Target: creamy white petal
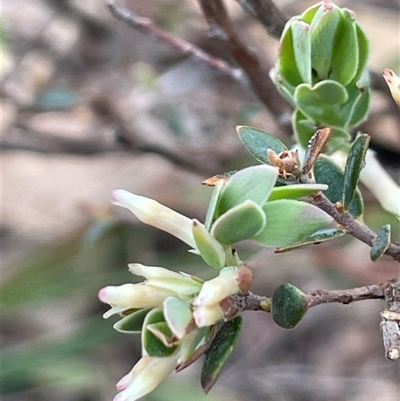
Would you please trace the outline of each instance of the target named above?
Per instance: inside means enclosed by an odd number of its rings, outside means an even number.
[[[133,284],[129,283],[118,286],[107,286],[100,290],[98,296],[101,302],[114,306],[116,305],[124,307],[137,308],[150,308],[159,306],[169,296],[176,296],[175,292],[161,288],[141,283],[142,284]]]
[[[125,190],[120,189],[113,191],[113,195],[116,200],[111,203],[126,208],[136,215],[136,217],[144,223],[150,225],[167,232],[173,235],[194,248],[196,247],[192,232],[192,220],[185,216],[167,207],[152,199],[145,197],[133,194]]]
[[[130,373],[128,378],[124,377],[123,379],[123,384],[121,388],[125,386],[127,380],[131,379],[130,383],[126,386],[124,390],[116,395],[113,401],[134,401],[140,398],[154,390],[175,368],[177,363],[178,353],[171,356],[159,358],[154,357],[144,356],[138,363],[138,367],[136,370],[136,365]]]

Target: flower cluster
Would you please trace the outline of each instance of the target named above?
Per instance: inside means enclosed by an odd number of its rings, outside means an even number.
[[[120,332],[141,332],[142,346],[142,357],[132,370],[117,383],[118,394],[113,401],[133,401],[152,391],[175,369],[185,364],[192,356],[195,350],[208,341],[211,326],[230,317],[236,310],[232,309],[233,304],[229,297],[239,292],[247,292],[253,279],[250,269],[244,266],[228,266],[220,270],[219,275],[211,280],[206,281],[182,272],[178,273],[164,268],[133,263],[129,265],[129,271],[135,275],[145,277],[145,281],[136,284],[130,283],[117,286],[107,286],[99,291],[99,299],[112,307],[104,314],[105,318],[115,315],[123,316],[113,327]],[[122,190],[114,191],[115,203],[131,210],[141,220],[173,234],[195,248],[195,253],[197,249],[192,232],[193,221],[152,200]]]
[[[234,318],[239,311],[233,296],[239,293],[247,294],[254,279],[251,269],[244,265],[231,245],[246,239],[252,239],[265,246],[279,246],[309,235],[321,226],[329,223],[331,218],[311,205],[292,199],[280,199],[282,192],[274,193],[274,186],[279,173],[277,167],[262,165],[246,168],[234,174],[227,180],[220,180],[215,187],[204,224],[186,217],[151,199],[136,195],[124,190],[114,191],[115,204],[129,210],[144,223],[165,231],[179,238],[191,247],[191,252],[202,257],[205,263],[220,273],[214,278],[207,281],[183,272],[175,272],[162,267],[146,266],[137,263],[129,264],[131,274],[144,277],[144,281],[135,284],[129,283],[117,286],[107,286],[99,291],[99,299],[112,307],[104,314],[105,318],[118,314],[122,317],[113,327],[120,332],[141,333],[142,357],[134,367],[117,385],[118,393],[113,401],[133,401],[148,393],[160,384],[167,375],[175,369],[180,370],[187,366],[207,349],[215,334],[214,325]],[[299,184],[302,195],[326,188],[319,185],[303,187]],[[291,225],[295,216],[300,224],[295,231]],[[293,188],[289,185],[283,195],[292,194]],[[292,230],[288,237],[288,226]]]
[[[136,400],[154,389],[170,373],[177,367],[185,363],[199,346],[207,341],[210,332],[209,327],[222,320],[231,313],[230,307],[232,304],[227,298],[240,291],[240,284],[238,280],[242,275],[238,273],[242,268],[233,266],[222,269],[216,278],[203,282],[198,278],[182,273],[174,272],[161,267],[147,266],[139,264],[130,264],[129,269],[133,274],[146,277],[146,281],[135,284],[125,284],[118,286],[107,286],[99,291],[99,299],[112,308],[104,314],[106,318],[116,314],[124,316],[113,327],[120,332],[142,332],[142,357],[134,367],[117,385],[119,392],[113,401],[128,401]]]

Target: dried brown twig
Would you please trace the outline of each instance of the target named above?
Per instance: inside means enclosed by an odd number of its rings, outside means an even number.
[[[228,14],[221,0],[199,0],[199,3],[210,28],[211,34],[226,43],[229,51],[236,62],[243,70],[248,78],[255,93],[265,106],[273,114],[277,121],[284,121],[291,111],[287,104],[282,99],[274,85],[269,78],[269,71],[270,67],[263,64],[255,52],[249,49],[238,37],[229,18]]]
[[[128,9],[115,3],[114,0],[108,0],[108,7],[113,16],[127,24],[134,29],[138,30],[163,42],[184,54],[192,55],[212,68],[222,72],[241,82],[248,80],[257,96],[278,121],[289,124],[291,109],[278,93],[268,75],[270,66],[263,65],[257,55],[253,52],[237,37],[224,6],[220,0],[199,0],[202,10],[209,25],[212,34],[225,42],[229,51],[240,68],[233,67],[222,59],[214,57],[188,41],[173,36],[158,26],[149,18],[142,17]]]
[[[287,19],[271,0],[236,0],[242,7],[246,11],[255,18],[261,22],[268,32],[270,34],[275,37],[279,39],[283,31]]]
[[[161,28],[150,19],[140,16],[132,11],[120,5],[115,4],[115,0],[108,0],[108,7],[112,15],[116,18],[126,23],[131,27],[140,31],[145,34],[152,36],[182,53],[192,55],[206,64],[210,67],[231,76],[237,80],[243,80],[244,76],[242,70],[233,67],[223,60],[212,56],[201,49],[192,43],[182,39],[173,36]]]

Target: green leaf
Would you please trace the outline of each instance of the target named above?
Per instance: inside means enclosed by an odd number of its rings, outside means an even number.
[[[357,46],[359,51],[358,62],[358,68],[354,80],[357,81],[362,75],[367,66],[367,64],[369,53],[369,41],[365,33],[361,27],[356,23]]]
[[[242,203],[229,210],[216,220],[212,227],[211,233],[216,239],[222,243],[230,245],[252,237],[264,227],[266,222],[266,217],[261,207],[251,200],[247,200]]]
[[[284,30],[281,36],[280,42],[279,57],[277,65],[277,71],[283,78],[286,81],[292,86],[296,86],[302,83],[302,78],[296,64],[295,59],[294,47],[292,29],[292,25],[297,19],[291,19],[286,25]]]
[[[321,5],[319,2],[318,4],[314,5],[307,9],[300,15],[300,19],[303,21],[304,21],[309,24],[312,22],[316,14],[319,10]]]
[[[220,269],[225,266],[225,262],[226,256],[225,251],[223,247],[207,229],[200,223],[194,219],[193,222],[193,229],[192,229],[195,242],[200,253],[205,262],[210,266],[217,269]]]
[[[323,183],[328,185],[328,190],[324,193],[332,203],[342,201],[342,197],[344,184],[344,173],[337,165],[328,158],[322,155],[321,155],[314,164],[313,172],[317,183]],[[350,204],[348,210],[351,215],[356,218],[361,217],[363,213],[363,203],[360,191],[357,189],[353,200]]]
[[[374,243],[370,251],[370,257],[372,261],[375,261],[381,257],[385,252],[389,246],[391,242],[391,228],[390,224],[385,224],[378,233]]]
[[[270,74],[269,74],[272,81],[281,95],[287,102],[293,106],[295,106],[293,98],[294,90],[295,92],[295,87],[289,84],[280,74],[278,70],[279,68],[278,62],[277,64],[272,70],[271,68]]]
[[[334,46],[331,64],[331,69],[330,78],[339,82],[346,86],[353,80],[357,73],[359,61],[359,55],[357,43],[357,38],[356,25],[353,17],[348,10],[344,9],[339,13],[340,19],[334,42]]]
[[[114,324],[114,329],[120,332],[125,333],[136,333],[141,332],[145,318],[150,310],[151,309],[140,309],[124,317]]]
[[[221,192],[216,211],[216,217],[220,216],[229,210],[247,200],[251,200],[258,205],[263,205],[267,199],[275,184],[278,173],[278,169],[274,167],[265,165],[260,165],[256,166],[251,166],[239,171],[231,177],[226,185]]]
[[[223,325],[217,334],[206,354],[201,374],[201,385],[205,394],[209,392],[219,378],[222,369],[228,358],[231,354],[238,339],[242,325],[242,320],[241,316],[236,316],[235,318],[223,324]]]
[[[293,20],[291,24],[291,28],[292,32],[293,40],[294,61],[301,77],[303,83],[312,84],[311,69],[311,43],[310,26],[306,23],[302,21],[297,20]]]
[[[166,323],[164,318],[163,311],[159,308],[151,310],[146,317],[143,325],[142,336],[142,346],[145,350],[149,356],[162,357],[172,355],[176,351],[177,347],[176,345],[172,346],[167,346],[152,332],[147,329],[147,326],[157,326],[158,329],[163,329],[167,335],[173,334],[169,331],[168,333],[168,327]],[[163,323],[163,326],[157,325],[159,323]]]
[[[343,192],[342,199],[344,210],[347,211],[353,200],[355,196],[360,173],[365,164],[365,155],[369,144],[370,138],[370,134],[361,134],[356,138],[351,147],[347,159],[344,174]]]
[[[246,126],[237,126],[236,129],[240,139],[248,151],[260,162],[264,164],[270,164],[268,158],[267,153],[268,149],[272,150],[278,154],[285,150],[289,149],[277,138],[271,134],[261,130],[252,127]]]
[[[295,133],[296,139],[300,144],[303,148],[307,149],[309,141],[314,134],[316,130],[316,126],[314,121],[310,120],[297,108],[292,115],[292,123]]]
[[[295,249],[304,246],[312,244],[318,244],[322,242],[326,242],[340,237],[346,234],[346,231],[344,230],[333,228],[324,228],[326,229],[321,229],[312,234],[301,242],[284,247],[277,248],[275,253],[281,253]]]
[[[335,6],[330,5],[329,7],[325,7],[324,2],[320,9],[324,11],[320,14],[320,10],[316,14],[311,24],[311,35],[312,57],[312,69],[316,72],[318,80],[324,80],[328,78],[330,73],[333,50],[334,39],[338,28],[340,13],[339,9]],[[320,18],[316,19],[319,14]]]
[[[272,315],[273,319],[278,326],[288,329],[293,328],[299,323],[307,311],[307,300],[305,295],[301,290],[289,283],[278,286],[274,291],[271,299],[272,311]]]
[[[214,187],[210,200],[207,211],[204,225],[207,230],[210,230],[213,220],[219,197],[223,187],[223,181],[219,181]]]
[[[252,239],[264,246],[273,247],[281,247],[286,246],[303,241],[317,230],[326,226],[332,221],[332,218],[316,207],[307,203],[299,201],[287,199],[282,199],[265,203],[263,209],[267,218],[267,225]]]
[[[340,106],[347,101],[348,95],[345,87],[336,81],[328,80],[324,80],[313,86],[313,87],[307,84],[302,84],[297,87],[294,94],[294,98],[296,105],[304,116],[313,121],[319,126],[326,126],[343,127],[347,120],[347,115],[345,119],[340,113]]]
[[[358,88],[359,94],[354,101],[353,106],[349,114],[350,117],[347,124],[350,127],[359,125],[366,120],[368,114],[370,101],[370,90],[368,86],[361,87],[363,88]]]
[[[298,184],[296,185],[289,185],[277,187],[273,188],[268,200],[269,201],[280,199],[297,199],[316,193],[316,192],[325,190],[329,187],[323,184]]]
[[[184,301],[175,297],[168,297],[163,303],[163,310],[165,319],[168,325],[172,332],[177,338],[182,339],[185,335],[187,333],[187,329],[193,318],[191,309],[188,302]]]

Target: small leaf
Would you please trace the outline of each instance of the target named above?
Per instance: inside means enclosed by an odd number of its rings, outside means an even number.
[[[138,333],[142,331],[142,327],[146,316],[150,309],[141,309],[134,312],[124,317],[114,324],[113,328],[118,331],[124,333]]]
[[[252,201],[251,200],[247,200],[231,209],[218,218],[212,226],[211,233],[216,239],[222,243],[230,245],[252,237],[264,227],[266,222],[266,218],[262,208]]]
[[[143,325],[142,336],[142,346],[149,356],[161,357],[168,356],[172,355],[176,350],[178,346],[167,346],[152,332],[146,329],[148,325],[154,325],[160,323],[166,323],[164,318],[163,311],[159,308],[151,310],[146,317]],[[168,334],[172,334],[170,331]]]
[[[207,211],[204,225],[207,230],[210,230],[211,225],[214,217],[219,197],[223,187],[223,182],[219,181],[215,186],[211,196]]]
[[[349,207],[355,196],[357,186],[361,171],[365,164],[365,155],[369,144],[370,138],[370,134],[362,134],[357,137],[350,148],[346,163],[344,174],[343,193],[342,198],[345,211],[347,211]]]
[[[219,378],[222,369],[228,358],[231,354],[238,339],[242,325],[242,316],[236,316],[235,318],[223,324],[223,325],[217,334],[206,354],[201,374],[201,385],[205,394],[209,392]]]
[[[322,3],[317,3],[319,4],[314,5],[307,9],[300,15],[300,19],[304,21],[309,24],[312,22],[316,14],[320,8],[321,4]]]
[[[334,42],[334,46],[331,64],[331,69],[330,78],[343,84],[344,85],[348,85],[355,78],[358,71],[359,57],[359,52],[357,44],[357,33],[353,15],[348,10],[344,9],[340,11],[340,19]]]
[[[331,80],[324,80],[313,86],[306,84],[302,84],[297,87],[294,94],[294,98],[296,105],[300,110],[304,116],[313,121],[315,121],[317,126],[323,126],[344,127],[347,120],[348,116],[344,117],[340,112],[340,106],[348,100],[348,95],[345,87],[338,82]]]
[[[302,83],[302,78],[296,64],[295,59],[294,46],[294,42],[292,30],[292,25],[297,20],[293,17],[285,26],[284,30],[281,36],[280,42],[279,53],[279,57],[277,65],[277,72],[282,76],[285,81],[292,86],[296,86]]]
[[[182,339],[186,333],[188,327],[192,320],[192,312],[188,302],[182,300],[175,297],[168,297],[163,304],[163,310],[165,319],[168,325],[172,332],[177,338]]]
[[[245,201],[250,200],[260,206],[264,204],[275,184],[278,173],[278,169],[274,167],[265,165],[258,165],[245,168],[233,175],[221,192],[217,206],[215,219],[231,209]]]
[[[328,190],[325,191],[325,195],[333,204],[342,200],[344,177],[343,171],[334,163],[328,158],[322,155],[321,155],[314,164],[313,172],[317,183],[324,183],[328,185]],[[363,215],[363,203],[360,191],[357,189],[353,200],[349,206],[349,212],[355,219]]]
[[[388,225],[384,225],[378,233],[374,243],[370,251],[370,257],[372,261],[375,261],[381,257],[385,252],[389,246],[391,241],[391,228],[390,224],[386,224]]]
[[[359,53],[358,60],[358,68],[354,78],[356,82],[361,76],[366,68],[369,54],[369,41],[365,33],[361,27],[356,23],[357,47]]]
[[[284,247],[277,248],[275,252],[277,253],[281,253],[295,249],[304,246],[312,244],[318,244],[322,242],[326,242],[340,237],[346,234],[346,231],[344,230],[333,228],[324,228],[326,229],[321,229],[317,231],[302,241],[301,242]]]
[[[271,247],[281,247],[300,242],[308,237],[317,230],[326,226],[332,221],[332,218],[316,207],[307,203],[299,201],[286,199],[282,199],[265,203],[263,209],[267,218],[267,225],[252,239],[264,246]]]
[[[237,126],[236,129],[240,139],[248,151],[260,162],[264,164],[269,164],[267,153],[268,149],[272,150],[278,154],[285,150],[289,150],[279,139],[272,135],[266,132],[252,127],[246,126]]]
[[[277,187],[273,188],[268,200],[269,201],[280,199],[297,199],[316,193],[316,192],[326,190],[329,186],[322,184],[298,184],[296,185],[289,185]]]
[[[337,33],[340,15],[339,9],[331,4],[325,7],[326,2],[325,1],[315,15],[311,24],[311,35],[312,57],[312,68],[317,74],[317,80],[324,80],[328,78],[331,67],[331,63],[334,45],[334,40]]]
[[[301,77],[303,83],[312,84],[311,71],[311,42],[310,27],[307,23],[295,19],[291,24],[291,27],[293,39],[293,48],[296,66],[299,73]]]
[[[225,262],[226,256],[225,251],[223,247],[207,229],[200,223],[195,219],[193,221],[193,234],[196,244],[201,255],[205,262],[210,266],[217,269],[220,269],[225,266]]]
[[[301,290],[289,283],[278,286],[274,291],[271,299],[273,319],[278,326],[288,329],[293,328],[299,323],[307,311],[307,300],[305,295]]]

